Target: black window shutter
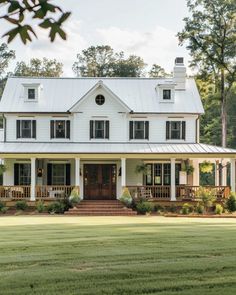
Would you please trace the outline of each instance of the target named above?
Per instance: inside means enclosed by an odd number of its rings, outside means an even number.
[[[36,138],[36,120],[32,120],[32,136],[35,140]]]
[[[52,185],[52,165],[53,164],[49,163],[47,165],[47,185]]]
[[[50,123],[50,135],[51,139],[55,137],[54,134],[54,122],[56,121],[51,120]]]
[[[20,132],[20,127],[21,123],[20,125],[21,121],[19,120],[16,121],[16,125],[17,135],[16,133],[17,136],[15,137],[20,138],[21,137]]]
[[[20,164],[16,163],[14,165],[14,185],[19,185],[19,165]]]
[[[149,139],[149,121],[146,121],[145,124],[145,139]]]
[[[67,120],[66,123],[66,138],[70,139],[70,120]]]
[[[168,121],[166,121],[166,140],[170,139],[170,122]]]
[[[70,164],[66,164],[66,185],[71,185],[71,165]]]
[[[109,139],[109,121],[105,121],[105,138],[108,139]]]
[[[186,138],[186,122],[184,121],[182,121],[182,139],[185,140]]]
[[[129,139],[133,139],[134,138],[133,131],[133,121],[130,121],[129,124]]]
[[[94,138],[94,134],[93,130],[94,128],[93,129],[94,123],[94,121],[90,120],[90,139],[93,138]]]

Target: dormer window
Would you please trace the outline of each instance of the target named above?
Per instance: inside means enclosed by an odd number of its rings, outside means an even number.
[[[36,96],[35,93],[36,95],[35,90],[35,88],[29,88],[28,91],[28,99],[31,100],[35,100]]]
[[[32,84],[23,84],[24,90],[24,100],[27,102],[37,102],[39,98],[40,94],[40,84],[36,83]]]
[[[171,100],[171,89],[163,89],[163,100]]]

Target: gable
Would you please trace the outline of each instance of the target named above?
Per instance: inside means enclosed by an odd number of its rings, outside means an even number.
[[[86,110],[90,111],[93,110],[102,110],[111,108],[115,107],[118,113],[119,112],[130,112],[132,111],[127,104],[126,104],[112,91],[100,80],[82,97],[67,111],[72,112],[78,112]],[[98,98],[99,100],[99,96],[103,97],[104,103],[99,103]]]

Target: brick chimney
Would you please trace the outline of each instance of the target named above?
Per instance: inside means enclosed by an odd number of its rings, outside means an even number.
[[[185,90],[186,78],[186,68],[184,64],[184,58],[182,57],[177,57],[175,60],[175,64],[174,68],[173,73],[174,82],[177,84],[175,88],[177,90]]]

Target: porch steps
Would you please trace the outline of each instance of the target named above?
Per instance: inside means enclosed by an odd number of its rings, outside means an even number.
[[[69,211],[65,212],[66,215],[81,216],[129,216],[136,215],[137,213],[131,209],[125,207],[120,201],[116,200],[82,200],[76,208],[69,209]]]

